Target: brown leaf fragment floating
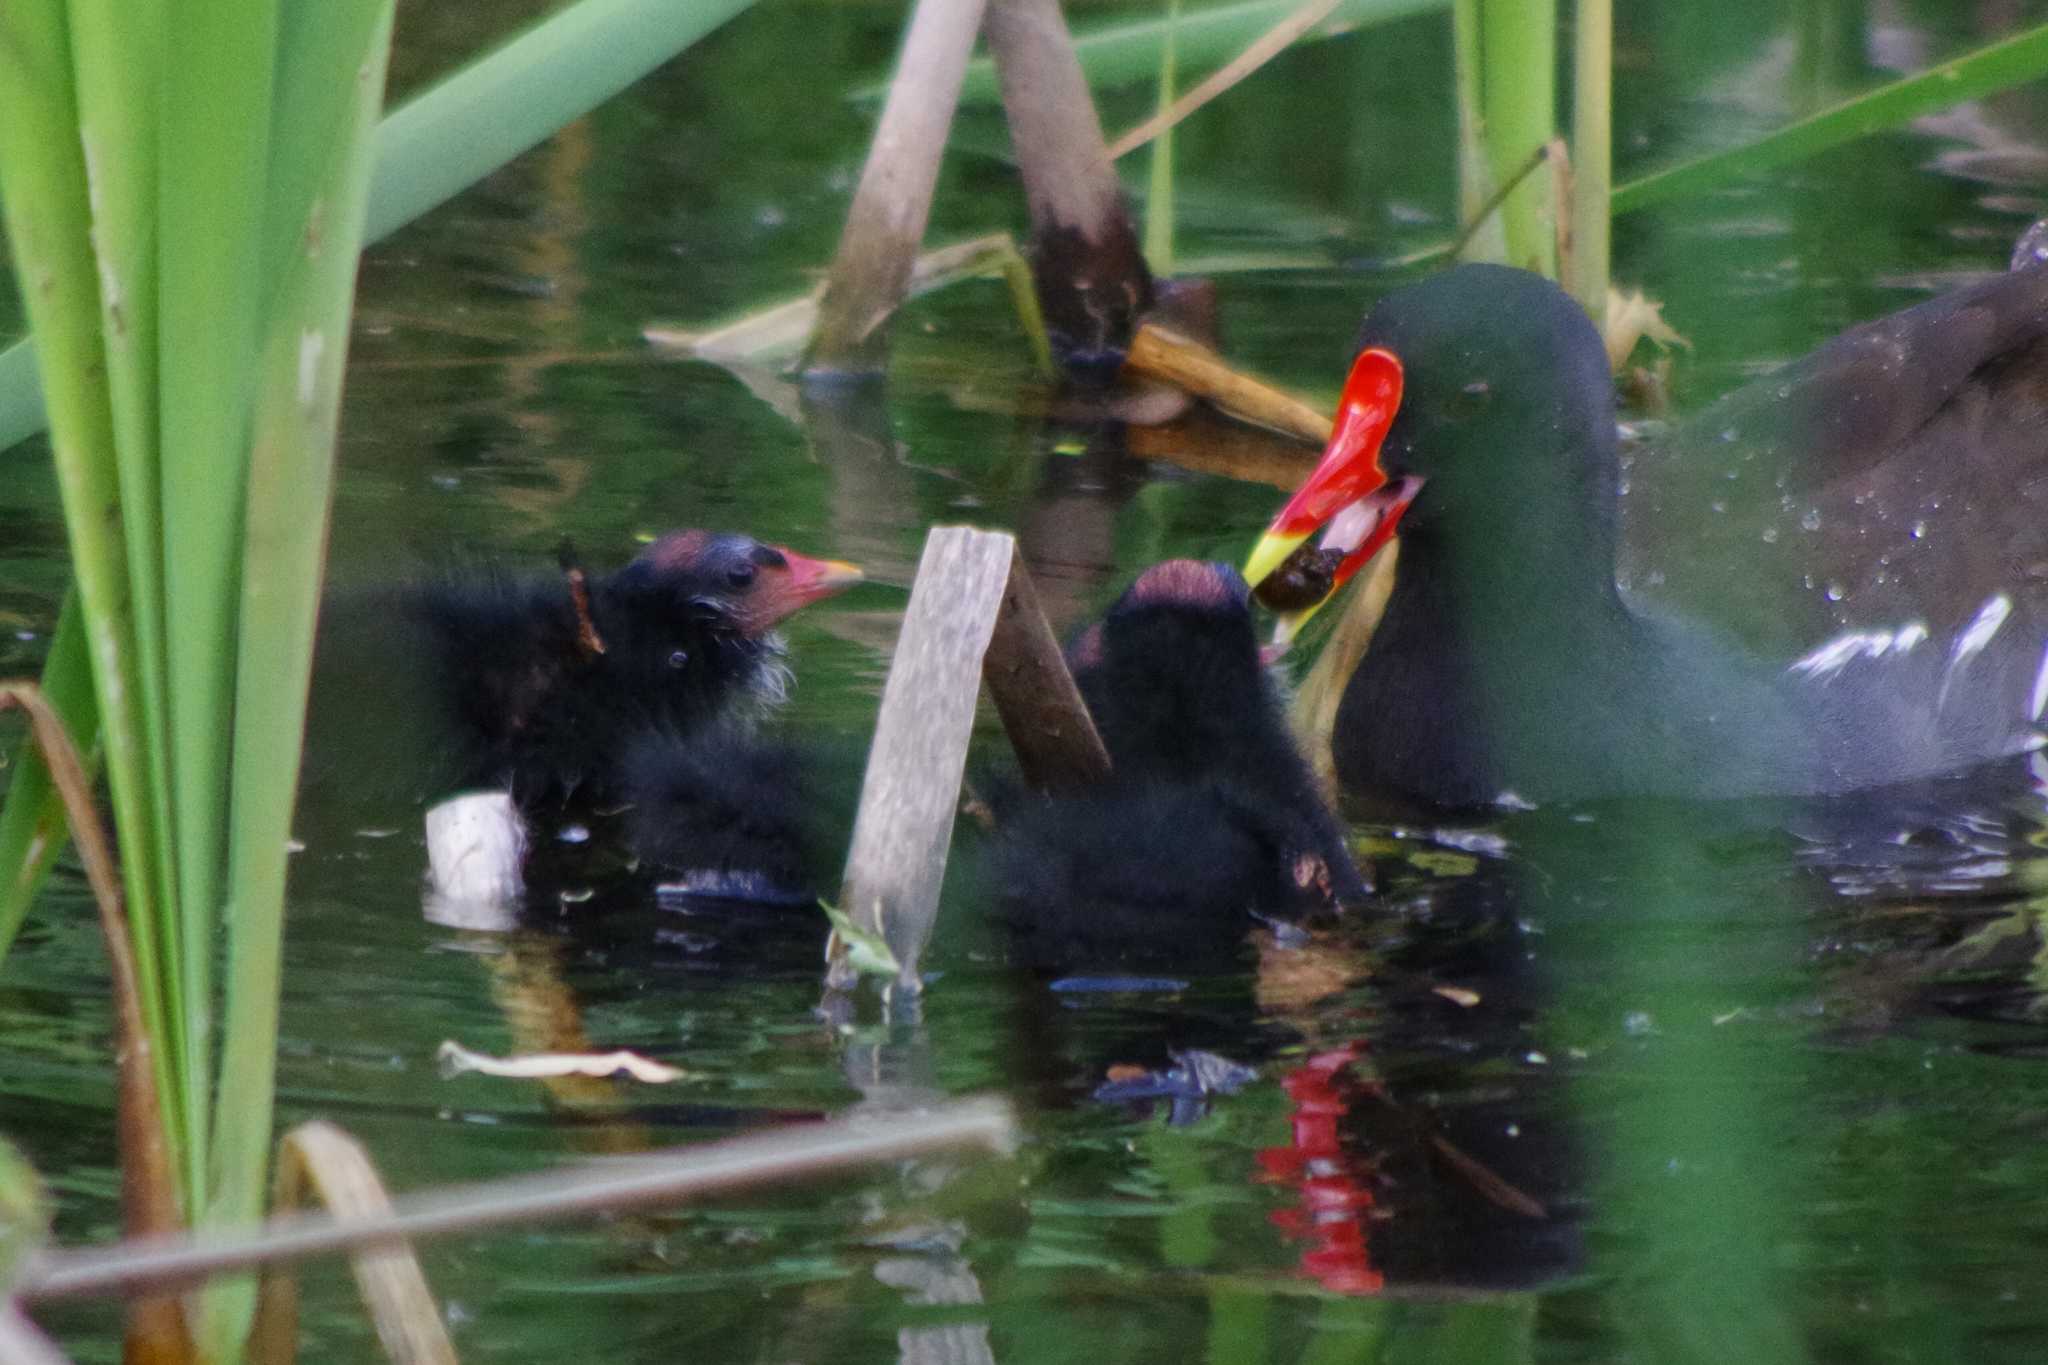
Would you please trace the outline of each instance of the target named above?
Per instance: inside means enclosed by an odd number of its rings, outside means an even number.
[[[667,1083],[694,1078],[692,1073],[625,1050],[602,1053],[537,1053],[502,1058],[476,1053],[451,1040],[442,1042],[436,1056],[444,1079],[470,1072],[502,1078],[537,1079],[571,1076],[602,1078],[623,1074],[645,1083]]]
[[[1143,1079],[1150,1074],[1146,1067],[1134,1064],[1112,1064],[1106,1070],[1106,1079],[1111,1082],[1125,1082]]]
[[[1482,1001],[1480,994],[1467,988],[1445,985],[1437,985],[1432,988],[1433,993],[1462,1007],[1469,1008],[1476,1006]]]

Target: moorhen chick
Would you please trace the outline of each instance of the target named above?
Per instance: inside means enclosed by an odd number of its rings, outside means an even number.
[[[1466,265],[1389,294],[1366,317],[1331,449],[1254,549],[1246,570],[1288,634],[1399,530],[1400,551],[1384,613],[1337,706],[1332,747],[1343,786],[1450,806],[1656,794],[1690,797],[1833,794],[1903,783],[2036,748],[2047,691],[2048,590],[2048,328],[2048,267],[2020,269],[1847,332],[1811,355],[1728,396],[1631,457],[1628,516],[1650,531],[1641,558],[1660,568],[1626,592],[1616,580],[1624,512],[1613,386],[1598,334],[1575,302],[1545,279],[1506,267]],[[1646,596],[1665,571],[1722,611],[1678,612]],[[1652,491],[1691,480],[1691,501]]]
[[[999,830],[990,859],[998,915],[1012,931],[1013,960],[1035,968],[1173,966],[1228,962],[1240,952],[1257,915],[1293,917],[1361,900],[1368,890],[1346,847],[1344,835],[1287,729],[1278,694],[1261,661],[1245,581],[1228,565],[1176,560],[1147,569],[1068,649],[1070,664],[1111,758],[1113,774],[1099,787],[1077,794],[1009,793],[995,803]]]
[[[384,767],[374,780],[414,802],[469,788],[507,789],[526,813],[573,799],[603,803],[627,797],[629,784],[655,783],[657,760],[633,756],[712,735],[783,698],[788,680],[777,624],[805,605],[842,591],[862,577],[852,565],[810,558],[742,535],[686,529],[663,535],[618,571],[586,578],[577,569],[528,577],[488,572],[449,575],[329,602],[317,651],[312,712],[317,724],[348,731],[313,746],[308,768],[316,781],[332,765]]]
[[[836,847],[829,834],[832,812],[817,752],[797,745],[756,736],[745,727],[715,726],[688,735],[650,734],[637,743],[625,763],[628,835],[632,852],[658,874],[663,895],[780,905],[811,905],[827,888],[829,853]]]

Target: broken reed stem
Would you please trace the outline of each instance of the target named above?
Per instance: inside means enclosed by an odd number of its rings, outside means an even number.
[[[1574,173],[1568,149],[1562,138],[1553,138],[1546,146],[1543,157],[1549,168],[1550,207],[1553,221],[1553,250],[1557,258],[1560,284],[1564,284],[1568,293],[1574,292],[1577,241],[1573,213],[1575,200]],[[1604,293],[1600,313],[1590,313],[1597,326],[1604,316]]]
[[[1013,555],[1008,581],[982,667],[982,679],[999,714],[1026,782],[1041,790],[1074,791],[1106,781],[1112,764],[1050,625],[1040,606],[1032,579],[1020,555]]]
[[[898,65],[843,232],[802,365],[807,373],[876,373],[887,363],[888,320],[903,299],[924,233],[941,160],[969,57],[981,25],[985,0],[920,0],[911,20]]]
[[[1311,766],[1334,802],[1339,792],[1333,745],[1336,716],[1344,693],[1368,647],[1386,608],[1394,584],[1401,541],[1397,537],[1376,554],[1352,583],[1336,623],[1298,689],[1292,708],[1293,731],[1300,737]]]
[[[514,1224],[664,1205],[694,1197],[837,1172],[854,1165],[915,1158],[966,1146],[1007,1154],[1015,1140],[1009,1107],[996,1099],[976,1099],[934,1107],[912,1117],[846,1119],[424,1194],[387,1213],[351,1221],[312,1215],[277,1216],[244,1238],[215,1233],[202,1242],[187,1235],[131,1241],[110,1248],[38,1254],[14,1288],[22,1301],[181,1289],[211,1275]]]
[[[1595,322],[1603,321],[1606,314],[1611,241],[1612,133],[1612,0],[1577,0],[1574,11],[1573,130],[1574,167],[1571,217],[1575,262],[1569,275],[1571,291]]]
[[[314,1195],[342,1223],[392,1217],[393,1205],[371,1158],[358,1141],[334,1124],[317,1121],[298,1125],[279,1142],[272,1206],[279,1213],[299,1209]],[[457,1358],[411,1244],[400,1242],[358,1250],[351,1258],[354,1275],[386,1356],[396,1365],[457,1365]],[[288,1264],[272,1265],[263,1276],[249,1350],[251,1365],[290,1365],[297,1355],[298,1280]]]
[[[182,1227],[149,1034],[143,1023],[138,980],[117,865],[94,803],[91,781],[62,721],[34,683],[0,681],[0,711],[19,709],[27,716],[32,736],[65,809],[72,839],[95,899],[108,959],[116,1038],[117,1132],[121,1164],[123,1228],[131,1236],[165,1235]],[[173,1298],[148,1298],[130,1308],[131,1349],[148,1350],[155,1359],[184,1359],[190,1338],[179,1303]]]
[[[1032,224],[1028,253],[1047,330],[1063,364],[1091,373],[1118,357],[1153,296],[1152,281],[1103,137],[1092,95],[1057,0],[988,0],[983,32],[993,61]]]
[[[1332,431],[1331,417],[1292,395],[1236,370],[1216,352],[1155,323],[1146,322],[1134,334],[1125,362],[1125,373],[1163,381],[1209,401],[1237,417],[1318,444],[1326,443]]]
[[[816,326],[823,285],[800,297],[763,308],[701,332],[666,322],[652,322],[642,328],[642,338],[655,347],[683,351],[718,363],[765,362],[796,353]],[[904,297],[914,297],[964,279],[1001,274],[1016,296],[1018,316],[1043,370],[1050,373],[1051,359],[1027,263],[1009,233],[1001,231],[923,251],[913,260]]]

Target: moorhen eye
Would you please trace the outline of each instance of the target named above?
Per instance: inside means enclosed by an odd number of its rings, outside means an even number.
[[[750,564],[739,564],[728,570],[725,577],[727,585],[734,589],[745,589],[752,584],[756,576],[756,569]]]
[[[685,650],[677,649],[668,656],[667,665],[674,670],[682,670],[687,664],[689,656]]]

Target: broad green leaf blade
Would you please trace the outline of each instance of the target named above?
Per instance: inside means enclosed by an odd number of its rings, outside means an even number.
[[[1637,179],[1615,189],[1610,204],[1611,213],[1617,216],[1808,157],[1819,152],[1870,133],[1898,127],[1924,115],[2048,75],[2048,25],[2043,25],[1846,101],[1743,146],[1715,153]]]
[[[755,0],[703,0],[691,6],[648,0],[581,0],[433,87],[386,117],[381,125],[365,241],[376,241],[440,204],[590,110],[746,8]],[[46,420],[30,341],[22,340],[0,352],[0,454],[42,429]]]
[[[157,162],[163,40],[163,0],[71,0],[72,51],[78,90],[79,136],[92,178],[93,243],[99,271],[101,318],[135,626],[147,786],[155,831],[171,830],[160,468],[158,436],[157,243]],[[176,867],[167,837],[142,874],[154,876],[155,904],[175,904]]]
[[[269,299],[250,443],[233,730],[227,885],[231,888],[223,1040],[211,1167],[218,1177],[201,1221],[218,1227],[251,1224],[261,1217],[270,1149],[288,845],[324,556],[340,398],[376,124],[390,43],[393,0],[324,0],[289,7],[281,23],[264,254],[280,273]],[[221,1359],[247,1335],[254,1308],[253,1282],[243,1276],[209,1291],[202,1340]]]
[[[1300,7],[1300,0],[1243,0],[1179,15],[1110,25],[1074,35],[1076,50],[1091,86],[1119,84],[1157,76],[1162,52],[1171,35],[1181,70],[1200,70],[1225,62]],[[1450,0],[1346,0],[1303,42],[1360,27],[1447,9]],[[999,98],[992,62],[984,56],[970,64],[961,96],[962,106],[994,104]],[[886,91],[886,80],[865,84],[854,92],[856,98],[877,97]]]
[[[552,16],[393,112],[379,127],[366,240],[376,240],[441,203],[606,100],[749,6],[752,0],[583,0]]]
[[[0,805],[0,970],[4,970],[5,957],[35,895],[67,839],[67,824],[63,805],[37,747],[25,736],[16,758],[4,805]],[[83,622],[75,590],[67,595],[40,681],[40,690],[64,723],[78,752],[91,764],[97,755],[99,724]]]
[[[116,477],[112,414],[104,374],[97,267],[91,252],[87,178],[80,148],[66,17],[58,0],[13,0],[0,9],[0,196],[8,238],[31,328],[39,340],[44,394],[52,424],[52,452],[62,498],[76,583],[84,618],[123,865],[148,867],[158,845],[148,803],[130,590]],[[125,887],[146,1019],[167,1038],[178,1002],[167,994],[161,927],[149,877],[135,877]],[[155,1050],[159,1086],[166,1097],[180,1094],[179,1056],[169,1047]],[[173,1142],[181,1141],[185,1115],[173,1101],[169,1114]]]
[[[175,605],[167,635],[171,769],[178,895],[174,969],[185,985],[183,1024],[171,1041],[180,1050],[194,1124],[188,1160],[203,1162],[213,962],[223,897],[227,781],[251,377],[258,339],[260,234],[276,52],[277,5],[271,0],[168,0],[160,158],[160,251],[175,266],[160,276],[162,500],[165,599]]]

